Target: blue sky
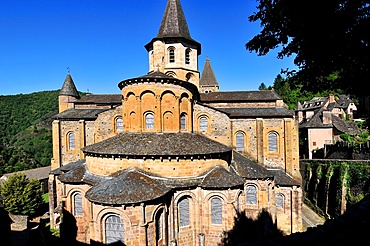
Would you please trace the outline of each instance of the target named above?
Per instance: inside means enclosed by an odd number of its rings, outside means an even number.
[[[118,83],[123,80],[144,75],[148,72],[148,55],[144,45],[157,35],[167,0],[31,0],[2,0],[0,4],[0,95],[28,94],[34,92],[60,89],[69,70],[78,90],[98,94],[119,94]],[[282,68],[294,68],[292,58],[277,59],[276,52],[260,57],[255,53],[251,53],[245,49],[245,44],[262,29],[258,23],[250,23],[247,18],[256,11],[257,2],[253,0],[181,0],[191,36],[202,45],[202,53],[199,57],[198,68],[202,72],[207,55],[209,58],[221,91],[257,90],[260,84],[272,85],[274,80]]]

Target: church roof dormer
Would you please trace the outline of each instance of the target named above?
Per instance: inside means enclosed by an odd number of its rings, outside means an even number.
[[[59,93],[59,95],[70,96],[75,97],[76,99],[80,98],[80,96],[78,92],[71,76],[69,72],[66,77],[62,87]]]

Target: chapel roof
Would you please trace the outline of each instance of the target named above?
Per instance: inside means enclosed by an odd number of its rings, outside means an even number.
[[[220,92],[201,93],[200,96],[201,102],[227,102],[240,101],[249,102],[268,101],[272,101],[281,100],[281,98],[275,91],[271,90],[261,90],[259,91],[240,91]]]
[[[216,109],[227,114],[231,117],[244,117],[248,118],[250,117],[254,118],[259,117],[292,117],[294,116],[294,112],[283,107],[272,107],[248,108],[219,108],[217,107]]]
[[[179,189],[201,187],[204,189],[225,189],[244,186],[246,180],[261,179],[269,179],[274,180],[275,184],[283,186],[300,185],[300,183],[296,181],[287,174],[281,170],[267,169],[250,160],[237,152],[233,151],[234,160],[231,169],[227,170],[220,165],[216,165],[204,173],[194,177],[164,177],[136,168],[130,168],[118,171],[108,176],[103,176],[91,174],[86,167],[86,159],[68,164],[52,171],[53,174],[58,175],[59,180],[64,183],[77,184],[88,184],[92,186],[86,193],[86,198],[92,202],[103,204],[119,205],[126,204],[135,204],[159,198],[164,196],[172,191]]]
[[[59,90],[59,95],[61,95],[72,96],[76,98],[80,98],[80,96],[78,92],[71,76],[69,72],[66,77],[62,87],[60,91]]]
[[[202,73],[201,78],[199,84],[201,86],[217,86],[219,85],[216,78],[209,59],[207,56],[206,60]]]
[[[141,133],[125,132],[117,135],[106,140],[87,146],[82,149],[84,153],[92,155],[96,154],[101,155],[109,154],[110,155],[126,155],[130,156],[134,155],[139,156],[178,156],[205,155],[209,154],[230,152],[231,148],[227,146],[196,133],[153,133],[145,132]]]
[[[122,95],[120,94],[88,94],[73,102],[75,103],[73,104],[91,104],[102,105],[109,104],[107,105],[116,104],[121,104],[122,102]]]
[[[168,0],[166,6],[166,7],[160,26],[157,37],[152,39],[149,43],[144,46],[149,51],[152,47],[154,41],[157,40],[173,39],[173,38],[181,40],[185,40],[197,46],[198,54],[202,53],[201,52],[201,44],[191,38],[190,32],[188,26],[182,7],[179,0]]]
[[[97,108],[99,109],[95,108],[80,109],[70,108],[72,109],[68,109],[54,116],[54,119],[74,120],[84,119],[85,120],[95,120],[98,116],[101,113],[110,109]]]

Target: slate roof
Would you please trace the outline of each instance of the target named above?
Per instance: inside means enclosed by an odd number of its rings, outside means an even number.
[[[360,131],[358,127],[355,122],[349,121],[345,121],[338,117],[333,114],[331,114],[332,122],[331,124],[324,124],[322,120],[323,111],[325,111],[325,109],[323,108],[319,110],[307,121],[304,121],[299,124],[299,128],[336,128],[338,131],[352,135],[356,135],[360,133]]]
[[[199,84],[201,86],[219,86],[219,85],[216,78],[208,57],[207,56],[206,60],[202,73],[201,78]]]
[[[166,7],[160,26],[159,31],[157,35],[158,38],[169,37],[183,37],[187,39],[191,39],[190,33],[188,27],[185,16],[180,3],[179,0],[168,0]]]
[[[83,97],[73,102],[76,104],[87,104],[106,105],[118,105],[122,104],[122,95],[120,94],[88,94]]]
[[[281,107],[268,107],[262,108],[264,107],[258,108],[218,108],[217,106],[217,110],[218,110],[225,113],[231,117],[245,117],[249,118],[266,117],[266,118],[271,117],[292,117],[294,116],[294,112],[285,108]]]
[[[47,167],[42,167],[16,172],[4,174],[1,178],[2,179],[6,179],[16,173],[23,173],[30,179],[38,179],[36,180],[48,179],[50,171],[51,171],[51,166],[45,166]]]
[[[91,189],[87,191],[86,198],[92,202],[103,204],[112,204],[116,205],[123,204],[133,204],[151,200],[161,197],[173,190],[178,189],[196,187],[198,186],[207,189],[226,189],[244,185],[244,179],[237,175],[226,170],[220,166],[216,166],[207,172],[197,177],[179,178],[171,178],[161,177],[141,170],[136,168],[131,168],[119,171],[109,176],[101,176],[93,175],[86,170],[85,163],[80,162],[76,165],[74,164],[72,168],[65,173],[59,175],[60,182],[76,184],[86,183],[92,185]]]
[[[275,184],[281,186],[300,186],[301,184],[286,173],[283,170],[279,169],[268,169],[268,171],[274,178]]]
[[[237,174],[244,178],[251,179],[259,179],[272,178],[271,172],[270,174],[267,170],[267,169],[256,163],[247,158],[241,154],[235,151],[233,151],[233,161],[232,165],[234,168]]]
[[[158,33],[156,38],[152,39],[153,40],[146,45],[145,44],[145,48],[149,51],[152,47],[154,41],[160,39],[183,39],[189,41],[197,46],[198,54],[202,53],[201,52],[201,44],[191,38],[191,37],[185,16],[181,5],[179,0],[168,0],[166,6],[166,7],[160,26]]]
[[[82,119],[87,120],[95,120],[98,116],[101,113],[110,109],[98,109],[94,108],[84,109],[77,109],[71,108],[73,109],[68,109],[54,116],[54,119],[74,120],[78,120]]]
[[[68,73],[61,89],[59,92],[59,95],[63,95],[72,96],[76,98],[80,98],[80,96],[77,90],[72,78],[70,74]]]
[[[262,90],[260,91],[239,91],[223,92],[219,92],[201,93],[200,96],[200,101],[203,102],[231,102],[236,101],[253,102],[268,101],[272,101],[281,100],[281,98],[275,91],[269,90]]]
[[[193,133],[133,133],[125,132],[95,144],[87,146],[82,149],[86,154],[91,155],[95,154],[100,155],[117,155],[130,156],[134,155],[139,156],[179,156],[204,155],[218,153],[225,153],[231,151],[231,148],[216,141],[210,139],[199,134]]]
[[[52,173],[58,176],[60,181],[64,183],[77,184],[88,184],[92,186],[86,193],[86,198],[92,202],[103,204],[119,205],[126,204],[136,204],[141,202],[148,201],[162,197],[178,189],[182,189],[200,187],[204,189],[226,189],[238,187],[243,187],[246,179],[274,179],[277,185],[301,185],[281,170],[269,170],[253,162],[244,156],[234,151],[233,152],[234,160],[230,171],[219,165],[216,165],[204,173],[194,177],[176,177],[170,178],[156,175],[137,168],[130,168],[118,171],[109,176],[100,176],[91,174],[86,168],[86,159],[71,163],[52,171]]]
[[[246,157],[239,153],[233,150],[233,167],[238,174],[242,177],[248,179],[269,179],[274,180],[275,184],[283,186],[290,186],[294,185],[299,186],[302,185],[282,170],[278,169],[268,169],[250,160]]]

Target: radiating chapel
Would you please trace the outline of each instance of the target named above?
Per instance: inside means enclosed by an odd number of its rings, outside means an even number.
[[[87,244],[95,242],[106,244],[140,245],[219,245],[224,231],[232,230],[237,212],[245,213],[247,217],[254,219],[264,210],[268,211],[279,229],[288,234],[301,231],[302,193],[298,146],[298,125],[293,113],[273,90],[221,92],[208,57],[201,73],[198,69],[198,58],[201,53],[201,45],[191,37],[183,10],[179,0],[168,0],[157,36],[145,45],[149,60],[149,72],[142,76],[127,79],[118,83],[117,94],[89,94],[81,97],[69,72],[59,93],[59,113],[53,121],[53,146],[52,169],[49,180],[51,227],[56,229],[68,217],[73,218],[77,240]]]

